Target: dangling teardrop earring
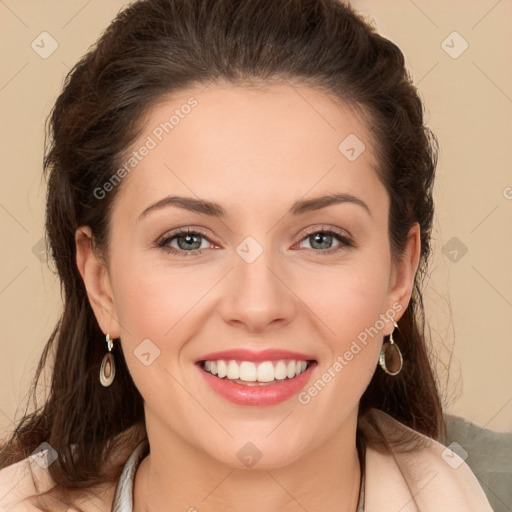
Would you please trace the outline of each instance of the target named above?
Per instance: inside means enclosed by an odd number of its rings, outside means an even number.
[[[398,346],[394,343],[393,334],[392,332],[389,336],[389,340],[384,343],[381,350],[379,361],[380,367],[388,374],[394,376],[398,374],[402,370],[403,364],[403,360],[401,352]],[[395,327],[398,328],[397,322],[393,322]]]
[[[100,369],[100,382],[105,388],[111,385],[115,377],[115,361],[113,356],[111,352],[113,345],[113,341],[110,339],[109,332],[106,336],[106,340],[108,348],[108,351],[105,355],[102,361]]]

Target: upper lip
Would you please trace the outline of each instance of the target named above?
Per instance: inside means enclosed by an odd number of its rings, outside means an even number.
[[[258,362],[276,360],[287,359],[302,360],[306,361],[315,360],[314,357],[306,354],[280,349],[268,349],[261,351],[252,351],[247,349],[239,348],[229,350],[209,353],[196,359],[195,363],[207,360],[234,360]]]

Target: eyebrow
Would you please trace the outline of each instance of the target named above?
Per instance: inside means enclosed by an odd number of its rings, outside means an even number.
[[[223,217],[227,216],[227,212],[220,204],[205,200],[188,197],[178,196],[167,196],[146,208],[139,216],[139,220],[151,212],[169,206],[174,206],[197,213],[215,217]],[[350,194],[342,193],[336,193],[306,200],[297,200],[288,210],[287,215],[297,216],[304,213],[321,209],[331,205],[347,203],[355,204],[361,206],[372,217],[371,211],[367,204],[359,198]]]

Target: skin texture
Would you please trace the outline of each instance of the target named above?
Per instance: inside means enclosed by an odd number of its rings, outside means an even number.
[[[392,321],[386,321],[381,331],[306,405],[299,403],[296,396],[276,405],[264,407],[237,406],[214,393],[204,382],[192,361],[209,352],[241,347],[256,350],[283,348],[310,354],[318,361],[310,385],[350,348],[352,341],[394,305],[403,313],[410,298],[419,256],[419,225],[413,226],[402,262],[392,263],[388,235],[389,198],[375,171],[377,164],[369,131],[354,110],[341,106],[319,90],[287,84],[273,85],[263,91],[220,83],[184,91],[166,99],[147,114],[142,134],[132,149],[140,147],[160,124],[192,96],[199,102],[125,177],[113,205],[108,252],[103,258],[91,249],[89,228],[77,229],[77,262],[101,329],[122,345],[130,372],[145,401],[145,414],[151,453],[141,464],[135,480],[135,510],[173,510],[224,511],[299,510],[355,511],[360,474],[355,441],[358,402],[376,369],[383,337],[393,331]],[[215,201],[227,210],[226,218],[216,218],[172,206],[156,209],[139,218],[142,211],[170,194]],[[350,193],[366,203],[372,215],[355,203],[338,204],[292,217],[286,213],[294,201],[335,193]],[[180,255],[155,244],[181,226],[202,233],[193,247],[204,249],[201,254],[187,255],[185,240],[168,242]],[[356,134],[367,148],[355,161],[349,161],[337,148],[349,134]],[[149,366],[143,365],[133,351],[147,338],[161,353]],[[250,264],[235,249],[250,235],[264,251]],[[263,454],[257,464],[248,470],[236,454],[249,441]],[[311,227],[313,233],[334,229],[353,240],[354,246],[346,246],[334,237],[317,242],[305,231]]]

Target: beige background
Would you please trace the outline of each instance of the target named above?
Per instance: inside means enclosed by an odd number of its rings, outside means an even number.
[[[512,176],[510,162],[512,103],[512,37],[509,26],[512,15],[512,3],[508,0],[455,1],[397,0],[356,0],[352,4],[372,18],[382,34],[394,41],[404,52],[414,80],[427,104],[427,121],[439,137],[441,148],[435,193],[436,211],[432,273],[426,293],[427,316],[438,359],[439,375],[449,410],[490,428],[512,431],[512,345],[509,338],[512,327]],[[0,73],[1,137],[2,156],[0,198],[1,259],[0,280],[1,357],[0,362],[0,432],[10,428],[23,411],[16,406],[23,404],[40,354],[58,316],[60,303],[58,284],[37,249],[43,234],[45,186],[41,178],[44,121],[58,93],[66,72],[88,48],[126,2],[91,0],[0,0],[0,34],[3,57]],[[39,36],[48,31],[59,47],[44,60],[30,45],[45,38],[45,52],[51,48],[49,36]],[[467,41],[468,49],[459,55]]]

